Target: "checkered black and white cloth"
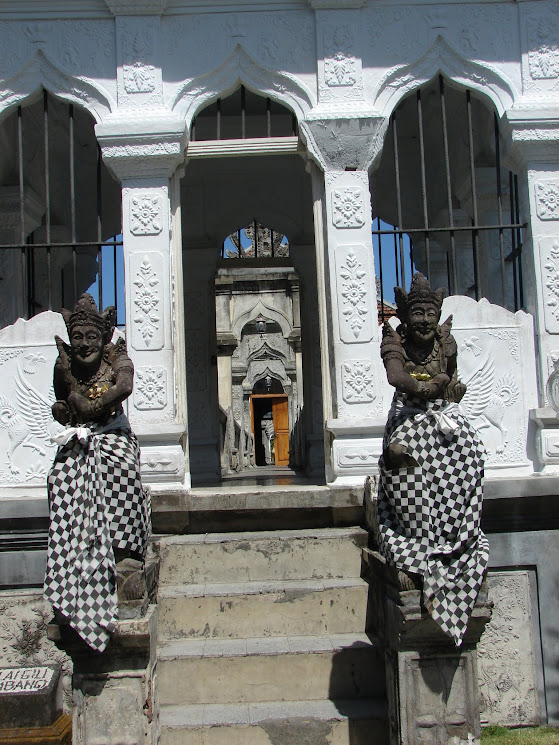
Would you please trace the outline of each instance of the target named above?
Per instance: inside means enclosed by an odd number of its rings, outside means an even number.
[[[50,523],[44,595],[92,649],[101,652],[106,648],[117,618],[116,569],[113,547],[144,555],[150,530],[150,505],[149,492],[143,489],[140,478],[139,446],[125,416],[121,415],[103,427],[92,424],[66,430],[58,440],[62,442],[48,476]]]
[[[417,463],[417,467],[387,470],[382,456],[379,462],[380,480],[378,503],[378,538],[380,552],[397,568],[423,576],[423,604],[437,623],[460,646],[481,585],[488,561],[488,542],[480,528],[482,500],[482,483],[485,452],[479,437],[458,406],[441,400],[427,402],[396,392],[385,430],[384,449],[392,442],[401,443]]]

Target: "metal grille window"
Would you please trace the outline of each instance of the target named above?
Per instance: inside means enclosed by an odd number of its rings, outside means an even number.
[[[280,104],[251,92],[242,85],[227,98],[220,98],[208,106],[194,119],[191,127],[190,140],[194,142],[199,141],[281,137],[297,136],[297,123],[295,115]]]
[[[522,232],[525,225],[520,218],[517,176],[502,166],[502,143],[496,114],[470,91],[449,86],[442,76],[404,99],[392,115],[379,167],[372,175],[373,237],[379,270],[381,310],[385,299],[393,300],[392,285],[409,286],[412,272],[418,270],[425,274],[434,286],[445,286],[450,294],[465,294],[477,299],[484,297],[515,311],[523,306],[522,249]]]
[[[120,187],[104,166],[94,132],[94,121],[88,113],[55,97],[43,90],[38,98],[11,114],[0,127],[0,138],[3,144],[0,171],[0,210],[4,210],[4,226],[9,225],[10,229],[0,229],[0,269],[4,282],[0,283],[0,292],[9,288],[11,304],[2,303],[3,310],[1,324],[12,323],[19,316],[28,318],[44,310],[72,306],[81,293],[89,289],[102,307],[115,303],[119,311],[118,323],[124,323],[122,248],[120,213]]]

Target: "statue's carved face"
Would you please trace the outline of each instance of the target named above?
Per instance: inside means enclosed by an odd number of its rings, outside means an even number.
[[[436,306],[430,303],[417,303],[408,308],[408,322],[407,324],[410,338],[416,344],[420,346],[429,344],[434,340],[438,324],[440,314]]]
[[[90,325],[80,325],[73,328],[70,335],[70,341],[73,357],[78,364],[90,367],[100,363],[103,351],[103,338],[101,332],[96,326]]]

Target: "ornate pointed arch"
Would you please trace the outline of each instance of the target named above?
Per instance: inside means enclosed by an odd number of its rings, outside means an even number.
[[[292,385],[292,381],[287,374],[282,360],[254,360],[249,363],[247,374],[242,383],[243,390],[248,391],[252,391],[256,383],[261,380],[266,378],[267,375],[280,381],[286,393],[290,392]]]
[[[98,87],[92,82],[83,78],[79,78],[62,71],[48,59],[42,50],[38,50],[27,64],[15,75],[5,81],[0,96],[0,119],[8,114],[12,107],[38,94],[42,87],[58,97],[78,105],[91,113],[97,123],[105,117],[116,107],[116,103],[109,94]]]
[[[267,319],[277,322],[281,329],[283,335],[286,339],[292,330],[292,327],[287,316],[282,312],[269,306],[260,299],[251,309],[246,311],[238,316],[233,325],[232,331],[238,339],[240,339],[243,328],[261,315]]]
[[[314,97],[306,86],[294,77],[288,74],[265,69],[251,58],[241,45],[237,44],[228,58],[220,65],[210,72],[186,82],[179,88],[174,100],[170,102],[170,107],[190,124],[197,112],[219,97],[227,95],[242,84],[257,94],[269,97],[290,108],[300,122],[315,104]]]
[[[472,62],[456,52],[443,37],[439,35],[424,55],[413,63],[399,66],[386,74],[381,81],[375,100],[375,107],[388,118],[401,100],[409,93],[434,78],[437,74],[441,73],[451,80],[479,92],[490,99],[496,107],[499,116],[503,115],[513,104],[518,94],[512,82],[501,72],[489,65]]]

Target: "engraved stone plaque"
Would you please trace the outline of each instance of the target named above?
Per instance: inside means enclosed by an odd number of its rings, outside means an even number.
[[[489,595],[494,604],[491,622],[487,625],[478,647],[478,670],[481,700],[481,722],[508,726],[535,725],[539,723],[537,690],[534,660],[534,642],[532,628],[529,573],[525,571],[513,571],[491,572],[488,577]]]

